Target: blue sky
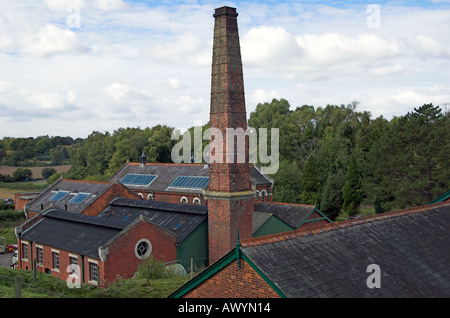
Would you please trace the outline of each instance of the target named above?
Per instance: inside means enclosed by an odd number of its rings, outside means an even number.
[[[257,104],[269,101],[273,98],[286,98],[293,108],[306,104],[318,107],[330,104],[346,104],[359,100],[359,110],[371,111],[373,119],[381,115],[387,118],[404,114],[423,104],[432,102],[447,110],[450,106],[450,37],[450,0],[419,1],[186,1],[74,0],[0,0],[0,138],[5,136],[22,137],[43,135],[85,137],[93,131],[112,131],[124,127],[151,127],[160,123],[181,129],[208,121],[214,8],[225,5],[237,7],[243,61],[247,111],[254,111]]]

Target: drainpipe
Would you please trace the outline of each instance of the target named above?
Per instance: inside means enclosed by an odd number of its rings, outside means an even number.
[[[84,276],[84,256],[82,255],[80,255],[81,259],[81,274],[80,272],[81,278],[81,283],[83,283],[83,285],[85,281]]]

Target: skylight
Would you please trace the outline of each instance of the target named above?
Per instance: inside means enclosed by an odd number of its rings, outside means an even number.
[[[148,186],[156,179],[157,175],[134,174],[127,174],[120,182],[125,185],[136,186],[142,186],[146,187]]]
[[[70,203],[80,203],[86,199],[90,194],[91,193],[79,193],[73,197],[69,202]]]
[[[63,197],[69,193],[69,191],[59,191],[56,193],[51,197],[50,197],[49,201],[58,201],[62,199]]]
[[[174,188],[178,188],[197,189],[201,189],[205,187],[205,186],[209,184],[209,177],[197,176],[179,176],[171,183],[169,187]]]

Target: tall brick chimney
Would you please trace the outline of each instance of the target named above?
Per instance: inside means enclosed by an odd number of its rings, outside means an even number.
[[[252,234],[252,213],[254,209],[254,198],[249,174],[248,137],[245,138],[245,162],[239,162],[238,140],[234,140],[234,149],[228,149],[226,140],[227,128],[241,128],[245,131],[247,127],[243,74],[237,20],[238,15],[235,8],[225,6],[215,10],[214,19],[215,18],[213,47],[211,93],[210,116],[210,128],[218,128],[222,132],[223,140],[215,139],[210,142],[210,161],[214,158],[223,158],[222,162],[210,162],[209,173],[210,177],[209,188],[205,193],[208,204],[209,250],[209,263],[211,264],[234,248],[239,231],[240,238],[250,238]],[[223,153],[217,152],[217,142],[222,142]],[[234,157],[233,163],[228,159]]]

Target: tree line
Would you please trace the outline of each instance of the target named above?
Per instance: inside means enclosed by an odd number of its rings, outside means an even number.
[[[293,109],[286,99],[274,99],[270,102],[260,103],[250,115],[248,125],[254,128],[278,128],[280,137],[280,163],[278,172],[269,176],[274,179],[273,201],[306,204],[315,204],[332,219],[344,212],[351,216],[357,214],[363,206],[372,206],[377,213],[424,204],[449,190],[450,170],[450,157],[448,133],[450,129],[449,113],[444,113],[440,107],[429,103],[416,108],[402,116],[396,116],[389,120],[381,116],[373,119],[370,112],[358,110],[358,103],[354,102],[347,105],[328,105],[324,107],[305,105]],[[85,139],[66,139],[43,137],[24,139],[13,138],[0,141],[0,157],[2,161],[19,164],[31,158],[51,159],[58,152],[64,152],[63,156],[72,166],[64,178],[105,181],[126,162],[138,162],[143,151],[149,162],[172,163],[171,150],[178,141],[171,138],[174,128],[159,124],[151,128],[121,128],[111,133],[94,131]],[[11,158],[14,152],[24,152],[17,161]]]
[[[278,100],[274,99],[270,103],[258,104],[256,110],[250,114],[249,125],[254,128],[265,127],[280,128],[280,168],[274,176],[274,201],[309,204],[315,204],[332,218],[345,211],[349,216],[355,215],[362,204],[374,206],[375,212],[382,212],[425,204],[449,190],[450,164],[449,138],[450,126],[449,113],[443,113],[441,107],[426,103],[403,116],[398,116],[388,120],[382,116],[372,118],[370,112],[357,110],[357,101],[347,105],[330,105],[319,107],[304,105],[293,110],[285,99]]]
[[[40,136],[35,138],[31,137],[23,138],[18,138],[6,137],[0,140],[0,165],[19,167],[31,167],[57,165],[68,164],[70,160],[68,152],[68,148],[78,142],[81,142],[81,139],[74,139],[70,137],[52,136]]]

